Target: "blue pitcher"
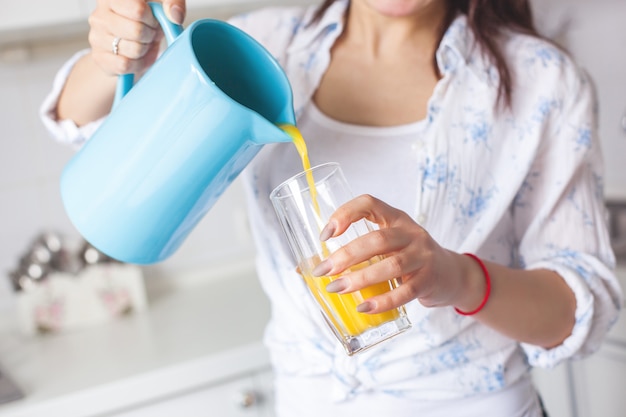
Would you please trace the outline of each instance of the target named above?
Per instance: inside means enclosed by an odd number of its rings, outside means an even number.
[[[292,141],[276,124],[295,124],[291,87],[279,64],[261,45],[239,29],[222,21],[207,19],[194,22],[186,30],[166,19],[161,3],[149,3],[164,32],[169,47],[133,88],[132,74],[120,76],[114,109],[94,135],[68,163],[61,176],[61,195],[69,218],[85,239],[102,252],[120,261],[139,264],[149,264],[162,261],[172,254],[225,190],[265,144]]]

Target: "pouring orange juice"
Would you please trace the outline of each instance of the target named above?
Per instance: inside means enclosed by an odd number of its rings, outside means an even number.
[[[301,158],[304,171],[288,180],[275,189],[270,196],[296,259],[305,283],[322,311],[324,317],[348,353],[352,354],[363,350],[404,331],[410,327],[404,307],[376,314],[361,313],[356,310],[357,306],[369,298],[390,291],[398,285],[394,278],[348,294],[327,293],[326,286],[337,278],[341,275],[316,277],[311,274],[312,269],[337,248],[359,236],[372,230],[364,220],[352,224],[349,229],[340,236],[325,242],[319,241],[319,234],[331,214],[342,204],[352,197],[340,167],[335,163],[330,163],[311,168],[305,141],[297,127],[290,125],[279,125],[292,139]],[[359,270],[373,263],[380,261],[380,257],[374,257],[368,261],[355,265],[343,272],[343,274]]]

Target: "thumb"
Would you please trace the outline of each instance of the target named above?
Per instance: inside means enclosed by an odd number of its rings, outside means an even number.
[[[185,0],[163,0],[163,7],[165,12],[167,16],[172,22],[177,24],[182,25],[184,21],[186,13],[186,7]]]

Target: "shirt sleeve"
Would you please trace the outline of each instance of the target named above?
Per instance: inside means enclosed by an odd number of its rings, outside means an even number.
[[[527,269],[548,269],[557,272],[571,288],[576,299],[575,324],[571,335],[558,346],[548,349],[528,344],[522,344],[531,366],[550,368],[566,359],[584,357],[598,349],[608,331],[617,319],[622,303],[622,293],[614,272],[615,261],[606,224],[607,219],[603,196],[603,162],[597,132],[597,111],[594,87],[584,72],[570,68],[561,78],[562,92],[555,95],[554,110],[542,143],[524,184],[517,197],[515,207],[516,235],[520,238],[519,253],[522,266]]]
[[[86,140],[88,140],[101,124],[104,118],[92,122],[79,127],[71,120],[59,120],[57,114],[57,107],[59,98],[68,77],[73,67],[78,61],[82,57],[88,53],[90,49],[85,49],[74,54],[58,71],[54,79],[51,91],[47,95],[41,105],[39,111],[40,117],[44,125],[52,137],[59,142],[70,145],[76,148],[80,147]]]

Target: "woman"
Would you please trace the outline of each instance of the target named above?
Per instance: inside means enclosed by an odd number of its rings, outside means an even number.
[[[347,357],[331,336],[298,276],[267,196],[276,185],[303,168],[291,144],[266,145],[244,172],[251,224],[258,247],[258,275],[272,303],[272,319],[265,334],[276,374],[276,407],[279,416],[391,415],[398,416],[542,416],[540,402],[528,375],[532,366],[551,367],[566,359],[585,356],[596,349],[620,310],[621,293],[613,273],[614,260],[605,224],[602,195],[602,163],[596,131],[593,90],[588,79],[561,50],[536,35],[527,0],[331,0],[310,8],[272,8],[237,17],[230,22],[251,34],[277,57],[292,83],[298,125],[306,139],[312,163],[339,162],[358,197],[338,210],[320,236],[324,239],[341,233],[349,223],[365,216],[380,228],[333,255],[316,270],[320,274],[335,274],[374,255],[386,255],[384,261],[335,281],[328,291],[349,292],[392,276],[401,277],[402,284],[389,294],[367,300],[358,309],[374,314],[405,303],[413,327],[410,331],[356,357]],[[142,73],[154,62],[161,35],[143,0],[101,0],[90,19],[90,50],[81,52],[62,69],[44,108],[44,119],[59,140],[81,144],[109,112],[117,73]],[[171,5],[170,17],[181,20],[184,4]]]

